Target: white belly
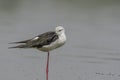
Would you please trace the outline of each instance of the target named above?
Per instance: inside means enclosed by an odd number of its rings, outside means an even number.
[[[47,52],[60,47],[65,44],[66,40],[66,36],[61,35],[57,41],[56,39],[56,41],[51,43],[50,45],[46,45],[41,48],[38,49],[45,52]]]

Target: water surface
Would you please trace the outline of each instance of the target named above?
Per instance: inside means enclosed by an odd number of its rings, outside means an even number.
[[[120,80],[120,35],[119,37],[120,31],[120,2],[116,1],[117,0],[112,1],[106,0],[103,1],[99,0],[81,0],[77,1],[77,0],[72,1],[64,0],[60,1],[56,0],[14,0],[8,1],[10,0],[0,0],[1,5],[0,8],[0,36],[1,34],[0,45],[0,80],[45,80],[45,71],[46,53],[42,52],[32,49],[15,49],[9,50],[8,47],[15,46],[7,43],[17,41],[28,39],[42,33],[50,30],[54,30],[55,27],[59,25],[64,26],[66,30],[67,39],[67,43],[62,47],[56,50],[51,51],[50,60],[50,65],[49,80]]]

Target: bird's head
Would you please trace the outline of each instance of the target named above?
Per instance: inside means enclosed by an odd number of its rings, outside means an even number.
[[[59,35],[63,34],[65,31],[63,27],[62,26],[58,26],[57,28],[56,26],[55,32]]]

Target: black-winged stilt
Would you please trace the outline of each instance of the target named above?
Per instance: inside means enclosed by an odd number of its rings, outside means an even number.
[[[48,76],[49,66],[49,51],[50,51],[59,47],[63,45],[66,41],[66,37],[64,28],[61,26],[59,26],[55,28],[55,31],[50,31],[37,36],[31,39],[26,40],[17,42],[12,42],[15,43],[22,43],[20,45],[13,47],[8,47],[11,48],[35,48],[39,50],[44,52],[48,52],[47,56],[46,71],[46,80],[48,80]]]

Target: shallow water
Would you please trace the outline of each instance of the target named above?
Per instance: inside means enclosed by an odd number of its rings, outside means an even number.
[[[18,41],[28,39],[40,34],[49,30],[53,30],[57,25],[61,25],[65,27],[66,31],[67,39],[67,43],[62,47],[56,50],[49,52],[51,53],[50,58],[50,65],[49,80],[120,80],[120,43],[120,15],[119,17],[120,11],[120,2],[113,1],[104,0],[106,1],[96,0],[90,0],[92,1],[87,0],[83,1],[83,0],[68,1],[66,0],[62,1],[46,0],[24,0],[8,1],[4,2],[3,0],[0,0],[1,5],[0,12],[0,36],[1,34],[0,45],[0,80],[45,80],[45,71],[46,53],[42,52],[32,49],[8,49],[8,47],[15,45],[7,44],[11,42]]]

